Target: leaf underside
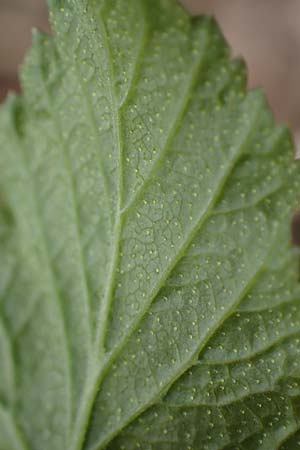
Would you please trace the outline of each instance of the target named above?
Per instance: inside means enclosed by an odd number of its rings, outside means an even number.
[[[300,447],[300,313],[296,258],[289,246],[289,219],[300,186],[287,128],[275,126],[261,91],[246,92],[246,77],[243,62],[229,59],[228,49],[214,21],[207,17],[191,18],[172,0],[51,0],[50,15],[54,33],[53,38],[36,32],[22,72],[23,96],[10,96],[0,111],[0,450],[167,450],[272,449],[293,450]]]

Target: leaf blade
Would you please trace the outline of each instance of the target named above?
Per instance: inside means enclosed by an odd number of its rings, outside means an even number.
[[[9,248],[7,253],[19,257],[15,286],[6,294],[1,312],[14,342],[13,352],[22,373],[17,379],[15,396],[20,407],[13,420],[20,423],[31,448],[76,449],[128,448],[139,443],[148,449],[220,448],[226,443],[210,436],[209,426],[219,427],[227,444],[249,446],[252,437],[259,449],[287,440],[299,425],[281,353],[292,362],[297,354],[297,286],[284,263],[283,269],[290,293],[274,299],[268,287],[272,314],[259,309],[260,285],[272,252],[275,260],[279,241],[281,262],[290,251],[283,243],[288,241],[288,233],[279,225],[287,218],[299,184],[294,166],[289,162],[290,139],[284,127],[276,129],[260,92],[245,93],[245,75],[242,63],[229,60],[228,49],[214,23],[206,18],[192,20],[170,0],[118,1],[69,0],[50,2],[55,37],[36,36],[23,73],[24,97],[12,104],[10,131],[3,131],[3,190],[16,223],[14,239],[18,249]],[[242,389],[234,391],[231,375],[222,386],[226,392],[212,404],[204,402],[211,389],[202,386],[209,366],[218,374],[234,373],[241,385],[247,377],[258,378],[245,398]],[[247,350],[234,348],[235,324],[234,313],[252,317],[253,330],[248,330],[246,321],[242,327],[254,343],[256,333],[262,348],[237,359],[234,350],[240,355]],[[284,326],[275,328],[282,338],[260,335],[261,323],[275,322],[281,312]],[[226,429],[240,424],[236,417],[240,407],[248,411],[239,439]],[[273,358],[281,369],[272,373],[273,381],[268,384],[262,374],[270,369]],[[294,311],[296,333],[287,333],[287,321]],[[266,416],[274,414],[283,429],[266,424]],[[22,292],[26,299],[19,319],[14,321],[14,311],[22,301]],[[150,423],[154,433],[147,441],[141,436]],[[183,437],[176,434],[179,427],[192,429]],[[17,156],[23,147],[28,165]],[[253,405],[261,403],[262,414],[255,414]],[[31,408],[39,410],[39,417],[30,419]],[[7,274],[2,273],[0,286],[6,286]],[[220,382],[212,379],[212,389],[219,390]],[[287,408],[283,418],[276,417],[280,408]],[[267,354],[263,363],[255,353]],[[201,425],[202,438],[196,428],[197,419]],[[268,406],[269,398],[275,399],[273,409]],[[38,392],[46,392],[44,404]],[[253,364],[255,371],[248,370],[247,362]],[[202,390],[192,400],[199,384]],[[189,421],[180,415],[183,407]],[[118,25],[125,39],[120,41]],[[35,385],[29,383],[34,373]],[[270,345],[264,348],[264,337]],[[48,341],[50,349],[43,354]],[[206,420],[211,413],[215,420]]]

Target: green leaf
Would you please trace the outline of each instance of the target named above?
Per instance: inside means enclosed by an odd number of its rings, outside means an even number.
[[[159,450],[276,449],[293,450],[299,447],[300,409],[300,316],[297,259],[289,245],[289,219],[296,202],[299,180],[288,130],[275,126],[261,91],[246,92],[245,68],[242,61],[229,59],[228,49],[214,21],[207,17],[192,19],[172,0],[51,0],[50,13],[54,37],[33,33],[33,44],[22,71],[23,95],[18,98],[11,96],[0,110],[0,435],[0,450]]]

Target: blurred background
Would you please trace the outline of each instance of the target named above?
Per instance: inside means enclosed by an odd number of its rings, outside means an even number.
[[[266,92],[270,103],[278,120],[291,126],[295,134],[299,136],[300,126],[300,0],[181,0],[192,13],[209,13],[215,15],[232,49],[234,55],[243,55],[249,68],[249,87],[262,86]],[[30,29],[34,26],[46,31],[49,29],[45,4],[47,0],[0,0],[0,99],[4,98],[9,89],[18,89],[17,71],[26,50],[30,44]]]

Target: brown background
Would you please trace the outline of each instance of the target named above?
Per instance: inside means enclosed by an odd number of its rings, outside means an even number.
[[[296,134],[300,129],[300,0],[181,0],[193,12],[214,14],[217,18],[225,35],[231,46],[235,55],[243,55],[247,62],[249,69],[249,86],[263,86],[278,119],[291,125]],[[0,98],[4,97],[8,88],[17,88],[17,69],[23,58],[24,52],[30,44],[30,31],[33,25],[47,31],[48,27],[45,0],[0,0]]]

